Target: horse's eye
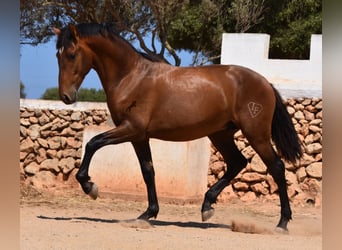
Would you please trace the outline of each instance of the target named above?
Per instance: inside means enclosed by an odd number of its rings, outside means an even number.
[[[68,54],[67,56],[69,60],[74,60],[76,56],[76,54],[74,53],[70,53],[72,54]]]

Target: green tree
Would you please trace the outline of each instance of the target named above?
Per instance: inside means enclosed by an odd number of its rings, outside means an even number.
[[[141,49],[148,54],[166,60],[167,55],[171,55],[174,60],[173,64],[180,65],[181,59],[178,54],[182,50],[188,50],[194,54],[194,65],[203,64],[209,61],[218,64],[221,51],[221,38],[223,32],[239,32],[266,33],[271,35],[270,56],[281,58],[304,58],[308,56],[310,37],[312,33],[322,33],[322,0],[177,0],[173,1],[165,0],[98,0],[94,1],[82,0],[39,0],[35,1],[21,0],[20,5],[21,15],[20,28],[20,44],[30,44],[35,45],[46,42],[54,35],[51,29],[52,26],[62,27],[69,23],[91,22],[104,23],[116,23],[119,27],[123,36],[130,41],[137,41]]]
[[[20,83],[20,98],[26,98],[25,87],[23,83],[22,82],[21,80]]]
[[[300,58],[300,59],[309,58],[310,50],[310,42],[311,34],[322,34],[322,1],[318,0],[290,0],[276,17],[275,23],[277,24],[278,28],[273,35],[270,46],[272,47],[271,57]]]
[[[104,102],[106,101],[106,97],[105,92],[101,89],[97,90],[94,88],[86,89],[88,88],[80,88],[77,95],[77,99],[78,101],[97,102]],[[52,87],[54,88],[49,88],[45,90],[45,91],[41,97],[41,99],[48,100],[60,100],[59,93],[59,91],[57,87]]]

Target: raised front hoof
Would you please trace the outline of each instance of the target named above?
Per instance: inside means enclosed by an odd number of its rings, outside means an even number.
[[[136,219],[141,220],[146,220],[146,221],[150,219],[150,218],[154,218],[155,220],[157,217],[157,213],[158,215],[159,210],[152,209],[148,209]]]
[[[212,208],[208,209],[210,210],[202,211],[202,220],[203,222],[209,220],[214,214],[214,209]]]
[[[90,191],[88,195],[93,199],[96,200],[98,196],[98,186],[94,183],[92,183],[92,186]]]
[[[87,182],[85,186],[85,190],[84,188],[85,193],[89,195],[92,199],[96,200],[98,196],[98,187],[95,183],[91,182]]]

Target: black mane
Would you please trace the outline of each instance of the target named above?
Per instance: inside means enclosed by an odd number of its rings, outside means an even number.
[[[154,56],[139,51],[130,44],[130,43],[120,36],[120,32],[117,26],[112,24],[85,23],[81,23],[76,25],[77,30],[80,37],[84,37],[100,35],[106,37],[112,38],[117,37],[121,39],[131,46],[136,52],[145,58],[153,62],[161,62],[162,60]],[[56,44],[57,50],[63,47],[68,48],[73,41],[74,43],[73,38],[67,25],[66,27],[62,28]]]

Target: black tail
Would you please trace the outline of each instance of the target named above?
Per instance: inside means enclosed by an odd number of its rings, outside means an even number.
[[[293,124],[290,116],[286,108],[278,91],[272,86],[276,97],[276,105],[273,118],[272,125],[272,138],[276,146],[278,153],[282,157],[287,161],[294,163],[301,158],[303,154],[300,142],[296,131]]]

